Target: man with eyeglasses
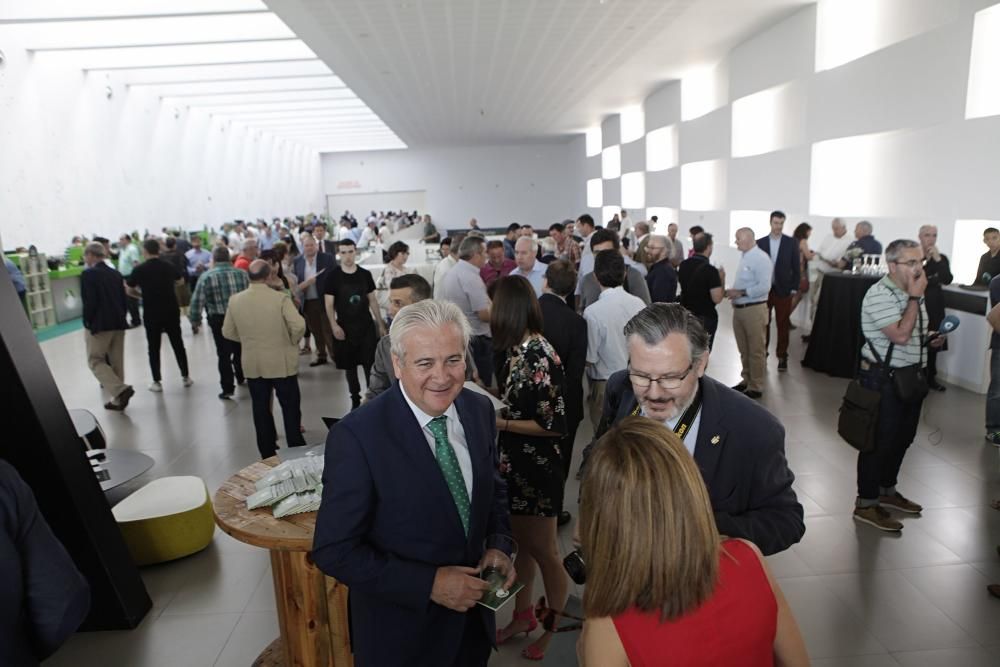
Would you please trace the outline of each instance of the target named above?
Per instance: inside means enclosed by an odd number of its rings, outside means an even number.
[[[603,411],[595,442],[613,425],[628,416],[642,416],[659,421],[676,432],[698,464],[708,490],[720,534],[747,539],[755,543],[765,555],[781,552],[800,540],[804,533],[803,510],[792,488],[794,478],[784,454],[784,430],[777,418],[753,401],[704,374],[709,361],[708,334],[698,318],[678,304],[655,303],[638,312],[624,328],[629,358],[627,368],[612,375],[607,382]]]
[[[900,395],[893,377],[900,369],[925,366],[927,356],[925,345],[937,348],[944,344],[945,337],[938,335],[927,336],[929,318],[924,302],[928,279],[923,267],[924,253],[919,242],[900,238],[888,245],[885,255],[889,273],[869,288],[862,302],[861,325],[865,342],[862,347],[858,381],[865,387],[880,392],[875,448],[868,452],[859,452],[857,467],[857,495],[853,519],[887,532],[900,532],[904,526],[887,511],[886,507],[907,514],[920,514],[922,506],[906,498],[896,490],[897,479],[906,451],[915,437],[919,422],[923,398],[915,399]]]

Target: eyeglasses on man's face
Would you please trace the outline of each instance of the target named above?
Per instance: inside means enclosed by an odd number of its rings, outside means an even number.
[[[924,259],[912,259],[907,261],[893,261],[893,263],[899,266],[904,266],[912,269],[924,265],[925,261]]]
[[[674,374],[657,377],[652,377],[633,371],[629,365],[628,371],[629,378],[635,388],[640,389],[647,389],[655,383],[660,389],[667,390],[674,390],[680,388],[685,380],[693,369],[694,363],[693,361],[681,375]]]

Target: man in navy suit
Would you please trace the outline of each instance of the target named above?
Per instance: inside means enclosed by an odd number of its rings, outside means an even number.
[[[770,256],[774,268],[771,288],[767,303],[768,311],[767,346],[769,347],[772,313],[776,318],[777,336],[776,351],[779,372],[787,372],[788,341],[791,326],[790,317],[793,307],[793,299],[799,288],[801,268],[798,243],[790,236],[784,235],[782,231],[786,216],[782,211],[773,211],[770,216],[771,233],[766,237],[757,240],[757,246]]]
[[[772,414],[749,398],[705,375],[709,357],[708,335],[699,319],[678,304],[654,303],[635,315],[625,327],[629,356],[628,368],[613,374],[608,381],[598,438],[624,417],[642,415],[661,422],[676,432],[698,465],[707,488],[720,534],[749,539],[766,555],[781,552],[800,540],[804,533],[803,510],[792,488],[794,478],[784,454],[784,428]]]
[[[296,258],[293,266],[301,299],[301,310],[309,331],[316,337],[316,359],[311,362],[309,366],[317,366],[327,364],[328,354],[333,355],[333,337],[331,325],[326,315],[324,299],[326,278],[337,264],[334,255],[320,251],[318,241],[311,235],[306,235],[302,242],[302,255]]]
[[[470,327],[461,309],[449,302],[426,300],[403,308],[394,319],[389,332],[394,372],[399,382],[337,423],[328,435],[322,504],[318,513],[312,557],[318,568],[350,587],[353,648],[358,667],[391,665],[463,667],[485,665],[495,642],[494,612],[475,605],[488,585],[478,577],[484,556],[484,539],[491,534],[511,535],[506,488],[498,473],[494,408],[487,398],[463,388]],[[506,584],[509,588],[516,576],[511,566]]]

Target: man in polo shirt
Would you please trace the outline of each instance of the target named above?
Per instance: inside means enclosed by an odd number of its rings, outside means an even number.
[[[897,477],[905,454],[916,433],[923,401],[905,403],[901,401],[886,367],[894,369],[923,365],[926,359],[925,345],[928,317],[923,301],[927,280],[923,267],[923,250],[917,241],[901,239],[891,242],[885,251],[889,273],[869,289],[862,302],[861,324],[866,343],[863,347],[858,379],[863,386],[880,392],[876,445],[872,452],[859,452],[857,468],[858,495],[853,515],[854,519],[888,532],[899,532],[904,525],[889,514],[886,507],[910,514],[920,514],[922,506],[906,498],[896,490]],[[944,336],[933,336],[928,344],[937,347],[943,344]]]
[[[647,305],[643,300],[625,291],[622,286],[625,278],[625,262],[619,251],[611,249],[597,252],[594,256],[594,273],[601,290],[598,299],[584,310],[583,315],[587,325],[587,346],[586,363],[588,382],[590,388],[587,400],[594,432],[599,428],[604,402],[605,389],[609,376],[627,367],[628,353],[624,331],[624,327],[632,317]]]
[[[733,303],[733,327],[742,366],[742,381],[733,388],[744,393],[749,397],[756,399],[762,397],[765,372],[766,335],[768,323],[767,300],[772,284],[773,266],[769,255],[756,245],[753,229],[745,227],[737,230],[735,237],[737,247],[742,254],[733,286],[726,291],[726,295]]]
[[[471,341],[472,352],[479,375],[485,385],[490,387],[493,377],[493,348],[490,330],[490,313],[491,303],[484,283],[480,275],[480,270],[485,263],[485,246],[483,237],[469,236],[462,241],[458,249],[458,262],[449,270],[444,279],[441,298],[456,304],[462,310],[469,322],[472,334]]]
[[[542,293],[542,286],[546,265],[536,259],[538,244],[531,236],[522,236],[515,242],[515,256],[516,268],[508,275],[517,275],[527,279],[535,290],[536,297],[540,297]]]

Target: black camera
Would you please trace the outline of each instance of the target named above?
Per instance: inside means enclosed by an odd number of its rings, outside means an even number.
[[[573,582],[578,585],[584,585],[586,582],[586,570],[585,561],[581,549],[576,549],[565,557],[563,561],[564,568]]]

